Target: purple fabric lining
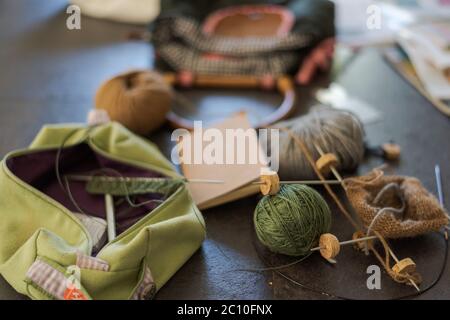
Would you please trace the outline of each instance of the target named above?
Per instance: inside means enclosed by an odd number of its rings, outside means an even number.
[[[6,165],[18,178],[54,199],[73,212],[80,212],[60,186],[57,180],[55,166],[57,150],[47,150],[14,157],[7,160]],[[109,159],[93,151],[86,143],[64,148],[59,161],[61,177],[70,174],[86,174],[90,171],[106,168],[113,169],[126,177],[164,177],[161,174]],[[69,181],[70,192],[78,205],[87,214],[106,219],[104,195],[93,195],[86,192],[84,182]],[[118,235],[127,229],[154,209],[160,203],[150,203],[136,208],[132,207],[125,201],[116,197],[115,202],[116,224]],[[132,197],[135,204],[153,199],[158,200],[163,200],[163,194],[154,193]],[[114,176],[113,172],[108,174]]]

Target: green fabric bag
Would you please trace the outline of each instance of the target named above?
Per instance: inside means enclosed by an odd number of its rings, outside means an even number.
[[[164,196],[156,206],[128,223],[112,242],[108,243],[93,257],[93,240],[86,227],[63,202],[54,199],[59,197],[67,200],[53,181],[55,177],[56,154],[60,151],[61,170],[84,166],[83,159],[107,162],[117,167],[167,178],[182,178],[152,143],[135,135],[119,124],[113,122],[92,128],[79,125],[50,125],[43,128],[28,149],[11,152],[2,160],[0,174],[0,273],[17,291],[34,299],[150,299],[191,256],[200,246],[205,237],[204,221],[183,182],[172,194]],[[97,204],[102,195],[87,195],[83,193],[82,197],[87,197]],[[45,168],[46,162],[53,161],[51,170]],[[155,199],[162,195],[152,194]]]

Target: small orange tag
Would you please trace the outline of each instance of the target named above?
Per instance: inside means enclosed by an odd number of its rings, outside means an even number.
[[[86,296],[78,289],[74,287],[69,287],[65,290],[64,295],[64,300],[87,300]]]

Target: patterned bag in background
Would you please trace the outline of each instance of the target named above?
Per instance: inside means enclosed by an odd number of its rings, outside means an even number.
[[[275,76],[294,73],[311,49],[323,40],[335,36],[334,17],[334,4],[327,0],[254,1],[241,1],[231,0],[209,1],[202,0],[188,1],[170,0],[162,2],[161,15],[152,26],[152,38],[160,64],[167,68],[177,71],[190,71],[194,73],[206,74],[271,75]]]

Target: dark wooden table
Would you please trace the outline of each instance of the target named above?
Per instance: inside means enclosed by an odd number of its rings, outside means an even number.
[[[153,65],[153,49],[148,43],[124,40],[128,32],[140,28],[131,26],[96,20],[83,17],[81,31],[66,30],[66,1],[2,1],[0,3],[0,152],[2,156],[11,150],[26,147],[42,125],[47,123],[84,122],[88,110],[92,107],[94,93],[102,81],[115,74],[133,67],[148,68]],[[218,207],[204,212],[208,230],[208,237],[203,246],[158,293],[157,299],[258,299],[285,298],[308,299],[329,298],[328,296],[299,288],[273,272],[245,272],[238,269],[265,268],[261,258],[281,262],[279,257],[273,258],[258,245],[253,230],[252,215],[259,196],[255,196]],[[373,145],[393,139],[402,146],[402,160],[392,168],[397,172],[418,177],[429,190],[435,193],[434,164],[441,164],[446,204],[450,204],[450,121],[436,110],[386,64],[376,48],[361,51],[335,79],[352,94],[370,103],[383,113],[383,120],[366,128],[368,138]],[[367,257],[347,247],[339,257],[337,266],[328,265],[317,255],[284,272],[299,281],[318,290],[353,298],[390,298],[415,292],[412,288],[394,283],[383,273],[381,290],[369,291],[366,286],[366,267],[377,262],[371,257]],[[444,253],[444,240],[435,234],[417,238],[392,242],[392,246],[400,257],[412,256],[424,278],[424,286],[432,282],[441,266]],[[297,113],[304,112],[313,102],[312,91],[329,83],[329,76],[324,75],[310,86],[299,88]],[[441,282],[419,298],[450,299],[450,270],[446,269]],[[342,238],[348,238],[351,234],[350,226],[333,207],[333,232]],[[151,137],[167,155],[171,148],[169,128],[164,128]],[[234,106],[240,102],[254,99],[268,105],[279,100],[275,95],[262,98],[251,93],[246,95],[239,93],[240,98],[230,104]],[[0,299],[23,299],[1,278],[0,283]],[[370,158],[359,169],[360,174],[382,163],[380,159]],[[211,103],[201,97],[203,92],[190,93],[194,103]],[[216,92],[213,99],[215,104],[229,105],[229,101]]]

